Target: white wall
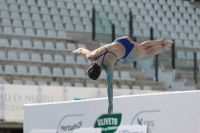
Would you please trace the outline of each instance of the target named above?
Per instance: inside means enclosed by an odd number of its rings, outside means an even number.
[[[149,126],[149,133],[200,133],[200,114],[199,116],[200,108],[199,104],[200,98],[200,91],[193,91],[189,92],[171,92],[160,94],[146,94],[131,96],[123,96],[114,98],[114,114],[108,117],[107,112],[107,99],[103,98],[80,101],[75,101],[52,103],[45,104],[25,105],[24,108],[24,132],[28,133],[32,130],[52,130],[58,133],[72,133],[74,129],[80,128],[99,127],[103,127],[104,131],[103,133],[108,133],[107,129],[115,129],[119,126],[126,125],[136,125],[140,124]]]

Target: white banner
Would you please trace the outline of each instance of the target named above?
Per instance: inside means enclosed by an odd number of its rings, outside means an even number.
[[[24,106],[24,132],[29,133],[33,130],[43,130],[47,129],[51,130],[55,130],[59,133],[73,133],[73,131],[77,129],[88,128],[101,128],[103,133],[117,133],[120,126],[133,126],[137,125],[144,126],[148,126],[148,133],[199,133],[199,125],[200,119],[199,115],[200,109],[199,103],[200,99],[200,91],[192,91],[188,92],[168,92],[161,94],[144,94],[132,96],[125,96],[115,97],[113,103],[114,103],[113,114],[108,117],[107,112],[108,103],[107,98],[92,99],[79,101],[73,101],[42,104],[28,105]],[[136,129],[128,128],[127,133],[141,133],[144,131],[133,131]]]
[[[13,85],[12,85],[0,85],[0,103],[1,101],[0,108],[0,119],[3,119],[8,122],[22,122],[23,120],[23,106],[24,104],[43,103],[53,102],[68,101],[76,99],[87,99],[94,98],[107,97],[107,90],[105,89],[91,88],[84,88],[70,87],[64,88],[66,87],[45,86],[40,87],[38,86]],[[157,91],[146,91],[134,90],[136,91],[131,90],[119,89],[115,89],[114,91],[114,95],[117,96],[122,95],[126,95],[142,93],[154,93]]]

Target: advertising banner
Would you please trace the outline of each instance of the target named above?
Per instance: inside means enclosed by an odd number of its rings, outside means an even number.
[[[106,98],[91,99],[79,101],[71,101],[51,103],[31,104],[24,106],[24,132],[29,133],[33,130],[56,130],[56,133],[74,133],[72,132],[79,129],[90,128],[101,128],[102,133],[166,133],[199,133],[199,125],[200,119],[199,115],[200,109],[199,103],[200,99],[200,91],[190,91],[186,92],[170,92],[154,94],[144,94],[129,96],[123,96],[115,97],[113,101],[114,106],[112,115],[108,116],[107,113],[108,102]],[[138,125],[140,127],[144,127],[144,129],[137,128],[139,129],[133,128]]]
[[[23,122],[23,106],[24,104],[43,103],[55,102],[68,101],[76,99],[87,99],[96,98],[107,97],[107,89],[91,88],[70,87],[43,86],[37,86],[17,85],[0,85],[0,103],[1,101],[0,108],[0,119],[2,119],[7,122]],[[115,89],[114,92],[114,96],[126,95],[142,93],[155,93],[156,91],[129,90],[123,89]]]

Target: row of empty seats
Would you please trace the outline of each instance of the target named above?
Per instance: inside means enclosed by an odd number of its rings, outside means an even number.
[[[14,52],[12,51],[8,51],[7,57],[6,54],[2,51],[0,51],[0,60],[5,61],[22,61],[33,62],[37,62],[42,63],[40,62],[47,63],[53,63],[70,64],[79,64],[86,65],[91,64],[91,62],[90,60],[86,60],[85,57],[81,56],[77,56],[76,58],[70,55],[66,55],[64,59],[63,56],[58,54],[56,54],[53,56],[50,54],[42,54],[42,57],[40,54],[36,53],[32,53],[30,57],[29,58],[29,54],[25,52],[21,52],[20,51],[19,56]]]
[[[50,68],[45,66],[42,66],[40,70],[39,69],[37,66],[30,66],[28,70],[27,67],[22,65],[17,66],[16,69],[16,71],[13,65],[5,65],[4,71],[0,65],[0,73],[3,74],[8,74],[15,75],[15,74],[19,75],[23,75],[28,76],[28,75],[33,76],[43,76],[54,77],[58,77],[75,78],[87,78],[86,71],[84,69],[78,68],[75,69],[75,74],[72,68],[64,68],[62,71],[62,68],[58,67],[54,67],[51,72]],[[119,80],[123,80],[132,81],[136,80],[134,78],[130,77],[129,71],[121,71],[120,74],[116,71],[114,71],[114,79]],[[99,79],[106,79],[107,76],[106,75],[105,71],[102,71],[101,75],[100,75]]]
[[[63,81],[62,86],[70,87],[74,86],[75,87],[82,87],[97,88],[107,88],[106,85],[107,84],[102,84],[102,83],[97,85],[97,86],[93,83],[86,83],[86,86],[82,85],[84,84],[80,82],[75,82],[73,86],[70,82],[64,82]],[[122,89],[126,89],[141,90],[141,87],[136,85],[132,85],[131,89],[129,86],[129,85],[122,84],[121,86],[120,84],[120,88]],[[61,84],[60,83],[55,81],[51,81],[49,85],[52,86],[61,86]],[[27,85],[36,85],[34,81],[30,80],[26,80],[25,83]],[[46,81],[38,81],[38,85],[45,86],[47,86],[48,85]],[[13,84],[23,85],[22,84],[24,83],[20,80],[13,80]],[[143,90],[152,90],[151,86],[143,86]],[[114,89],[119,89],[119,86],[115,84],[113,86]]]
[[[19,13],[27,13],[31,14],[52,15],[69,16],[69,15],[72,16],[88,17],[87,18],[90,16],[90,12],[85,11],[87,10],[76,8],[64,8],[66,9],[62,8],[62,9],[44,7],[31,6],[21,5],[8,4],[2,3],[0,7],[0,10],[4,11],[8,11],[15,12],[18,14]],[[70,4],[69,2],[68,4]]]
[[[194,59],[194,52],[187,52],[181,51],[177,51],[177,58],[182,59]],[[200,52],[197,52],[197,59],[200,60]]]
[[[113,1],[103,0],[91,0],[93,1],[87,0],[74,0],[54,1],[48,1],[38,0],[36,1],[32,0],[28,0],[27,2],[24,0],[18,0],[17,2],[14,0],[12,1],[14,2],[6,2],[2,0],[1,3],[5,3],[4,4],[2,7],[2,9],[7,10],[12,9],[10,10],[19,11],[20,8],[20,11],[30,11],[35,12],[39,10],[36,8],[35,10],[35,7],[37,7],[44,8],[42,7],[51,8],[72,9],[87,10],[88,7],[83,6],[83,4],[99,5],[105,7],[109,8],[108,9],[104,8],[104,10],[112,12],[114,11],[111,7],[125,8],[130,7],[128,8],[135,7],[141,9],[148,8],[146,9],[155,10],[160,10],[162,9],[153,6],[152,5],[162,4],[164,8],[163,9],[163,10],[167,11],[169,10],[167,6],[172,6],[171,11],[177,11],[184,12],[186,11],[192,14],[193,13],[198,13],[196,9],[195,11],[190,5],[189,2],[185,1],[184,2],[177,0],[175,1],[171,0],[167,1],[161,0],[147,0],[139,1],[141,0],[127,1],[117,1],[111,0]],[[15,5],[28,6],[30,6],[34,8],[29,10],[27,9],[22,9]],[[176,6],[180,6],[185,7],[182,9],[176,9]],[[9,7],[8,5],[9,3]]]
[[[5,24],[7,22],[9,23],[6,25],[11,25],[12,19],[13,21],[13,25],[16,26],[22,26],[24,21],[24,26],[29,27],[33,26],[33,22],[35,27],[37,23],[38,25],[39,23],[38,28],[47,28],[45,27],[49,28],[49,26],[53,25],[54,22],[57,27],[61,25],[60,24],[70,23],[79,24],[91,25],[91,22],[89,17],[85,18],[74,16],[66,16],[66,15],[61,17],[56,15],[45,15],[33,14],[31,15],[27,13],[23,13],[21,14],[14,12],[1,11],[1,16],[3,19],[2,24]],[[44,23],[44,26],[41,24]]]
[[[57,42],[55,43],[51,41],[45,41],[43,42],[39,40],[33,40],[35,41],[28,40],[24,40],[20,41],[19,39],[10,39],[10,40],[3,38],[1,38],[0,41],[0,47],[4,47],[19,48],[37,49],[46,50],[54,50],[71,51],[76,50],[78,48],[82,47],[87,48],[85,44],[80,43],[76,45],[77,44],[72,43],[68,43],[66,44],[63,42]]]
[[[7,27],[3,27],[3,29],[2,33],[8,35],[24,36],[38,37],[49,38],[53,38],[58,39],[56,38],[64,39],[68,39],[68,38],[65,31],[59,31],[51,30],[47,30],[39,29],[35,30],[31,28],[21,28],[17,27],[19,28]]]

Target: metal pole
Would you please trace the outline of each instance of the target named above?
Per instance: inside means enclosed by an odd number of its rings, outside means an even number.
[[[194,78],[196,84],[197,82],[197,54],[198,53],[194,52]]]
[[[114,41],[115,39],[115,26],[116,25],[112,24],[112,40],[110,41]]]
[[[133,27],[132,22],[133,22],[132,17],[132,11],[130,11],[129,14],[129,20],[130,18],[129,23],[129,37],[132,38],[133,31]]]
[[[155,81],[158,81],[158,55],[159,54],[155,55]],[[153,32],[153,28],[151,26],[150,31],[150,40],[154,40]]]
[[[137,62],[135,60],[133,63],[134,68],[138,67],[137,66]],[[137,42],[137,40],[135,36],[133,38],[134,43],[135,42]]]
[[[95,40],[95,36],[96,32],[95,27],[96,26],[95,23],[95,17],[96,13],[95,15],[96,12],[94,6],[92,9],[92,40],[94,41]]]
[[[172,56],[171,54],[171,59],[172,63],[171,61],[172,65],[172,69],[175,69],[175,41],[173,39],[174,44],[172,46],[171,52]]]

